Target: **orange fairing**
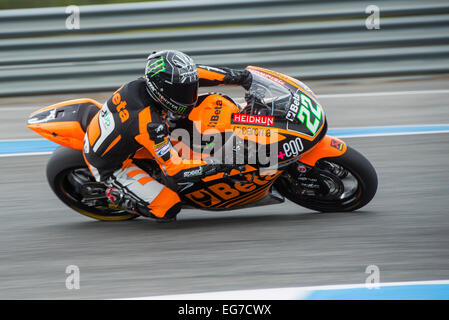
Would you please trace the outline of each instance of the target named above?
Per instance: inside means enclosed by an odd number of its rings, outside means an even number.
[[[83,144],[84,132],[81,127],[80,123],[77,121],[65,121],[63,122],[53,122],[36,124],[32,124],[28,125],[28,129],[29,128],[42,136],[47,139],[57,143],[63,146],[75,149],[82,150],[83,148]]]
[[[346,144],[342,140],[326,135],[321,141],[312,148],[302,155],[299,160],[300,162],[310,166],[314,166],[316,162],[320,159],[330,157],[338,157],[342,155],[346,152],[347,148]]]
[[[87,117],[101,109],[101,105],[95,100],[85,98],[66,101],[49,106],[38,110],[32,113],[28,121],[27,127],[47,139],[67,147],[80,150],[83,150],[83,142],[85,133],[80,123],[87,125],[87,121],[91,118]]]
[[[239,111],[238,107],[232,102],[220,95],[213,94],[206,97],[202,103],[191,111],[188,118],[195,123],[195,126],[198,132],[202,134],[207,133],[206,130],[218,130],[220,133],[230,129],[231,114]]]

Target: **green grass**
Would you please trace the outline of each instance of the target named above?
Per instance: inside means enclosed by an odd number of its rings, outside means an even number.
[[[52,7],[58,7],[72,5],[93,5],[102,4],[125,3],[140,2],[157,1],[161,0],[0,0],[0,9],[16,9],[29,8]]]

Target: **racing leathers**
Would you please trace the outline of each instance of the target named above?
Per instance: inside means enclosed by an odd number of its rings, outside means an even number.
[[[176,178],[186,171],[197,167],[204,166],[199,172],[205,172],[211,165],[203,161],[199,163],[182,160],[170,142],[167,125],[167,111],[149,96],[146,90],[145,81],[143,77],[124,85],[111,96],[91,121],[85,134],[83,155],[88,166],[97,181],[105,182],[109,186],[107,196],[113,204],[118,204],[126,209],[131,209],[137,214],[158,219],[173,219],[179,211],[181,202],[177,193],[166,185],[157,181],[133,161],[133,157],[137,151],[144,148],[158,164],[161,170],[166,177]],[[197,66],[200,86],[231,85],[241,85],[247,89],[251,83],[251,74],[245,70],[234,70],[227,68],[214,68],[203,66]]]

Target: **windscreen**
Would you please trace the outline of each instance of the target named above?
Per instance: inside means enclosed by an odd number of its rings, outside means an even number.
[[[249,70],[253,76],[252,84],[247,93],[246,99],[248,104],[246,113],[260,114],[263,109],[263,114],[270,115],[280,115],[286,113],[290,104],[292,97],[292,93],[284,86],[276,82],[279,80],[267,74],[254,70]]]
[[[270,115],[275,117],[280,121],[285,120],[287,130],[295,131],[313,137],[323,128],[325,120],[325,115],[314,94],[308,87],[298,80],[288,77],[276,72],[265,69],[248,68],[253,77],[252,84],[247,93],[246,97],[247,105],[242,111],[244,113],[258,115]]]

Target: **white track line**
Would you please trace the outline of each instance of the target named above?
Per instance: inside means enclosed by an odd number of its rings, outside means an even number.
[[[0,154],[0,158],[5,157],[23,156],[30,156],[45,155],[49,155],[53,153],[52,151],[48,151],[46,152],[37,152],[23,153],[5,154]]]
[[[428,94],[447,94],[449,93],[449,89],[443,89],[439,90],[426,90],[408,91],[404,91],[382,92],[378,92],[356,93],[352,93],[330,94],[325,94],[317,95],[317,97],[321,99],[332,98],[336,98],[359,97],[382,96],[405,95]]]
[[[165,295],[130,298],[126,298],[121,300],[285,300],[306,298],[311,292],[321,290],[336,290],[362,288],[370,288],[365,284],[351,284],[349,285],[341,285],[319,286],[303,287],[279,288],[252,290],[243,290],[210,292],[189,294]],[[449,280],[435,280],[433,281],[420,281],[400,282],[378,283],[379,287],[395,286],[428,285],[449,284]]]
[[[0,143],[3,142],[17,142],[28,141],[26,142],[31,141],[41,141],[46,139],[40,138],[36,138],[32,137],[34,138],[30,138],[14,139],[0,139]]]
[[[377,133],[369,134],[349,135],[347,136],[343,134],[339,135],[334,135],[337,137],[342,139],[357,138],[377,137],[392,136],[402,136],[415,135],[420,134],[418,135],[429,134],[434,134],[449,133],[449,130],[442,130],[438,131],[433,131],[429,132],[419,131],[414,132],[394,133]]]

